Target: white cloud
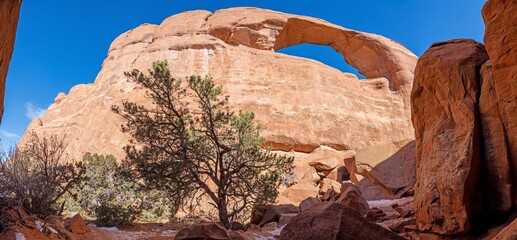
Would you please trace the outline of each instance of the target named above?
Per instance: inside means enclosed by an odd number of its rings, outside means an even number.
[[[28,118],[32,120],[32,119],[36,118],[40,118],[44,115],[45,111],[45,109],[40,108],[29,102],[29,103],[26,104],[26,111],[25,113]]]
[[[9,132],[2,129],[0,129],[0,133],[4,136],[11,139],[16,139],[20,138],[19,135],[18,135],[14,133]]]

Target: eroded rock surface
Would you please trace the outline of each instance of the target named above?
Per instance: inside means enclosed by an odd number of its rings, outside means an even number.
[[[480,123],[478,119],[478,97],[480,90],[480,68],[488,60],[488,56],[483,45],[471,40],[460,39],[434,44],[422,55],[417,64],[412,95],[412,115],[416,136],[416,166],[417,176],[414,201],[416,216],[420,230],[444,234],[459,234],[468,232],[476,226],[476,221],[482,220],[486,195],[483,188],[484,175]]]
[[[414,135],[410,118],[409,96],[417,57],[403,46],[382,36],[350,30],[318,19],[253,8],[231,8],[213,13],[206,11],[191,11],[171,16],[158,25],[144,24],[121,35],[112,43],[101,70],[93,84],[76,85],[68,94],[60,93],[41,119],[34,119],[27,130],[42,134],[66,134],[69,144],[66,151],[72,159],[81,159],[85,152],[111,154],[120,159],[124,158],[122,147],[128,143],[129,136],[120,132],[121,119],[111,111],[111,105],[120,105],[124,99],[142,103],[149,103],[140,87],[128,82],[122,73],[136,68],[146,72],[154,61],[167,60],[174,76],[183,77],[191,75],[211,75],[230,97],[230,106],[236,109],[255,112],[258,120],[264,127],[262,134],[271,148],[296,156],[295,165],[304,167],[294,169],[300,179],[309,167],[305,161],[315,160],[312,153],[319,149],[329,149],[343,155],[348,151],[413,140]],[[279,49],[302,43],[327,45],[342,54],[347,62],[356,67],[368,79],[360,80],[353,74],[345,73],[316,61],[274,52]],[[392,154],[385,154],[379,160],[386,159]]]
[[[0,3],[0,60],[0,122],[1,122],[4,106],[5,83],[10,62],[14,48],[16,32],[22,0],[2,0]]]
[[[517,63],[517,27],[515,23],[517,20],[517,2],[513,1],[499,0],[488,0],[483,8],[482,13],[486,27],[484,41],[488,53],[490,57],[491,66],[491,70],[493,77],[493,93],[498,105],[498,110],[500,114],[500,120],[503,126],[507,145],[498,145],[496,150],[503,150],[507,147],[508,157],[508,166],[514,171],[511,176],[503,176],[498,180],[499,184],[506,182],[512,184],[512,188],[513,196],[511,196],[514,208],[517,204],[517,174],[515,173],[517,166]],[[499,152],[497,157],[503,157],[498,161],[504,161],[503,152]],[[506,199],[502,207],[503,209],[509,207]],[[502,141],[497,135],[492,139],[495,141]],[[495,134],[502,129],[494,129]],[[506,189],[500,194],[507,194]],[[491,122],[495,125],[498,123]]]

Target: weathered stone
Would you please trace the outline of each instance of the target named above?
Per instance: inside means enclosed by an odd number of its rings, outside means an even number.
[[[335,202],[346,206],[351,208],[358,212],[362,216],[366,216],[370,208],[368,203],[364,198],[358,188],[354,185],[350,183],[343,183],[342,187],[341,194],[335,201]]]
[[[299,183],[292,186],[291,186],[282,192],[281,195],[282,196],[294,203],[299,203],[305,199],[309,197],[317,197],[319,192],[319,188],[312,183],[308,182],[302,182],[304,183]]]
[[[508,154],[507,139],[498,105],[497,94],[496,94],[490,61],[488,61],[481,67],[481,79],[482,77],[481,91],[479,99],[479,109],[481,124],[483,132],[484,155],[486,166],[486,170],[488,177],[488,195],[490,202],[490,207],[491,213],[497,216],[505,213],[512,207],[512,180],[511,167]]]
[[[304,211],[317,204],[323,202],[319,199],[314,197],[310,197],[304,200],[300,203],[299,208],[300,212],[303,211]]]
[[[499,130],[497,128],[493,129],[494,133],[492,140],[494,144],[494,151],[498,151],[496,157],[502,157],[497,165],[501,165],[504,160],[504,154],[502,151],[507,147],[509,167],[514,170],[509,177],[502,175],[499,179],[494,180],[501,188],[494,194],[499,194],[503,199],[499,211],[506,209],[507,205],[505,183],[511,183],[513,196],[511,196],[514,208],[517,207],[517,113],[517,35],[517,27],[515,23],[517,20],[517,2],[504,0],[488,0],[483,7],[482,12],[486,28],[485,31],[484,41],[490,60],[493,79],[493,94],[495,94],[495,98],[506,138],[507,145],[505,146],[498,143],[501,137],[497,135]],[[506,167],[501,168],[498,173],[503,174]],[[490,122],[492,127],[496,127],[497,122]]]
[[[283,204],[279,205],[269,205],[266,210],[262,219],[262,220],[259,225],[263,226],[268,223],[273,222],[278,222],[281,214],[283,214],[298,213],[299,211],[298,207],[288,204]]]
[[[66,228],[75,234],[83,234],[87,232],[88,230],[86,223],[79,213],[75,215],[67,221],[66,226]]]
[[[14,48],[16,32],[18,23],[20,9],[22,0],[2,0],[0,3],[0,48],[0,123],[1,121],[4,109],[4,104],[5,86],[7,74],[11,59]]]
[[[477,99],[480,91],[480,81],[479,72],[482,64],[489,59],[483,45],[471,40],[452,40],[445,42],[433,44],[422,56],[418,61],[413,89],[411,96],[412,104],[412,118],[416,135],[416,178],[414,205],[419,229],[444,234],[457,234],[466,233],[477,225],[477,220],[483,219],[486,194],[484,190],[487,185],[483,181],[480,128],[478,117]]]
[[[302,212],[292,219],[290,223],[285,226],[281,232],[280,239],[284,240],[315,239],[337,240],[346,239],[359,239],[366,240],[383,239],[387,240],[392,239],[405,239],[376,224],[369,222],[355,211],[343,205],[329,202],[325,202],[316,205],[309,209]]]
[[[67,134],[68,144],[66,152],[73,159],[81,159],[85,152],[95,152],[99,154],[111,154],[121,160],[125,156],[122,147],[128,143],[129,136],[120,132],[121,119],[111,111],[111,105],[120,105],[122,100],[150,103],[144,97],[142,89],[127,81],[123,73],[136,68],[145,72],[150,68],[153,61],[167,60],[175,77],[210,74],[229,96],[231,108],[255,112],[258,120],[264,127],[262,134],[266,140],[266,144],[274,149],[309,153],[323,145],[338,150],[359,149],[376,145],[413,139],[413,132],[410,120],[409,95],[417,57],[403,46],[382,36],[351,30],[317,19],[252,8],[233,8],[215,12],[195,11],[172,16],[158,25],[144,24],[119,36],[112,44],[101,70],[93,84],[74,86],[66,96],[61,94],[55,103],[50,106],[38,124],[31,124],[27,130],[39,133]],[[303,43],[320,44],[335,48],[353,66],[369,79],[359,81],[357,77],[312,60],[276,53],[279,49]]]
[[[332,157],[330,158],[321,158],[310,162],[309,165],[313,167],[318,171],[331,171],[338,166],[338,165],[341,160],[337,157]]]
[[[515,220],[501,230],[492,240],[513,240],[517,239],[517,219],[515,219]]]
[[[179,230],[175,236],[174,240],[196,240],[200,239],[207,240],[231,240],[229,233],[220,223],[201,223],[189,225]]]

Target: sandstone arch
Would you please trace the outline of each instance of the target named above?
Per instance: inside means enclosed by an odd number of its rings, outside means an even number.
[[[400,44],[382,36],[348,29],[327,22],[320,19],[299,16],[281,13],[268,10],[249,8],[234,8],[218,11],[207,18],[209,28],[208,32],[213,36],[217,37],[230,44],[240,44],[259,49],[277,50],[291,46],[305,43],[329,46],[333,48],[343,56],[346,62],[356,68],[367,78],[386,78],[389,82],[390,89],[396,91],[403,89],[407,90],[411,88],[417,57],[410,51]]]

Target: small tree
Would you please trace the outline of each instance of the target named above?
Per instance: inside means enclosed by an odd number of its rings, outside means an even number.
[[[137,70],[125,73],[129,80],[143,86],[146,91],[146,97],[152,100],[153,106],[149,107],[126,101],[120,106],[113,106],[112,110],[126,120],[121,130],[131,134],[134,140],[125,149],[127,155],[126,160],[136,177],[145,180],[147,185],[167,189],[176,203],[197,203],[195,198],[206,194],[218,211],[219,219],[227,228],[231,227],[231,223],[249,213],[253,205],[270,203],[274,202],[278,194],[277,188],[283,175],[291,172],[293,158],[274,154],[260,146],[265,142],[259,134],[259,128],[254,122],[254,114],[246,112],[233,113],[228,106],[228,96],[221,98],[222,88],[215,85],[210,77],[193,76],[186,79],[186,84],[170,75],[167,62],[154,62],[148,76]],[[188,104],[196,103],[192,107]]]

